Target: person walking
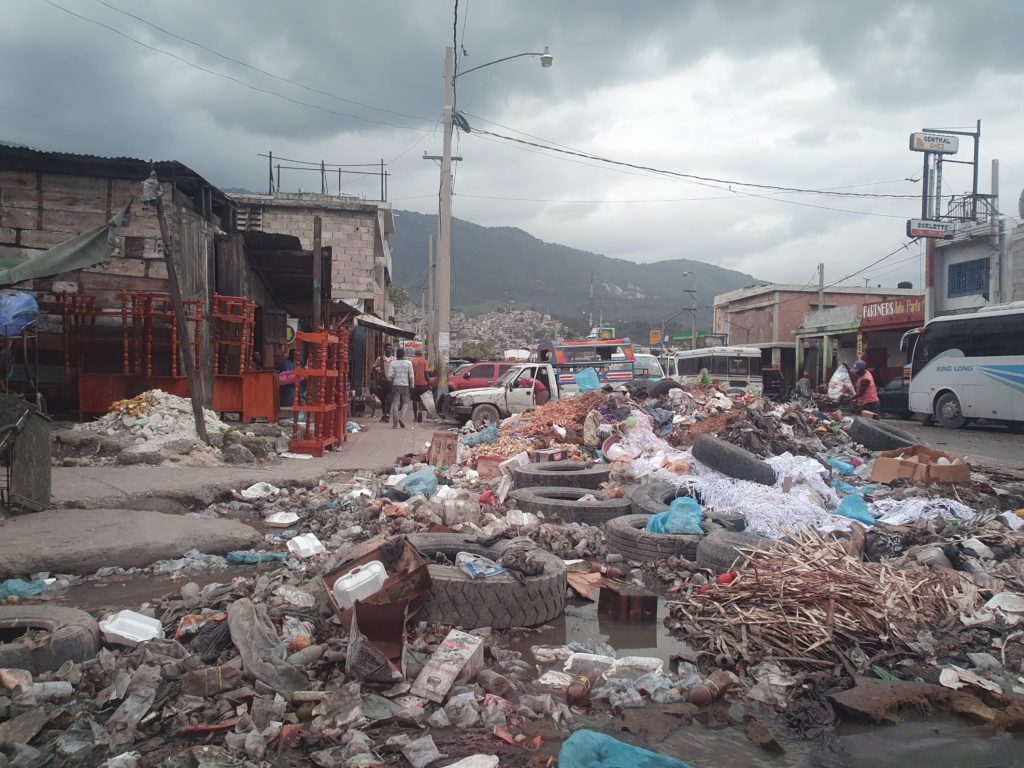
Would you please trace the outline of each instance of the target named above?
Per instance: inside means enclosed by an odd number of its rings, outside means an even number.
[[[387,422],[390,416],[391,406],[391,385],[389,377],[389,369],[391,364],[395,359],[391,343],[385,343],[383,354],[377,358],[371,370],[371,390],[380,400],[382,412],[381,422]]]
[[[389,364],[388,377],[391,387],[391,410],[392,428],[405,428],[404,419],[405,411],[410,398],[410,393],[414,380],[414,373],[412,364],[405,357],[405,349],[400,347],[396,353],[396,359]]]
[[[423,394],[429,390],[428,363],[421,349],[417,349],[414,353],[413,359],[411,363],[414,373],[414,378],[412,394],[412,402],[415,422],[422,422],[424,407],[420,399]]]

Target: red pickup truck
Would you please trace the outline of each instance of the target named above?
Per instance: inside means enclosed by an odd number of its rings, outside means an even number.
[[[514,363],[489,361],[474,364],[455,376],[450,377],[448,383],[449,391],[458,391],[467,389],[493,386],[494,382],[506,371],[514,365]]]

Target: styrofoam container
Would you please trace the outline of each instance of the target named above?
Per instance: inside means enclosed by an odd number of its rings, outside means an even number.
[[[382,561],[371,561],[358,567],[338,578],[332,587],[332,591],[336,601],[342,609],[352,608],[357,600],[363,600],[375,594],[382,589],[387,578],[387,573]]]
[[[309,558],[326,551],[325,547],[315,534],[311,533],[306,533],[290,539],[287,543],[288,550],[300,558]]]
[[[134,647],[143,642],[162,637],[163,631],[162,623],[158,620],[130,610],[123,610],[108,617],[99,623],[99,627],[106,642]]]

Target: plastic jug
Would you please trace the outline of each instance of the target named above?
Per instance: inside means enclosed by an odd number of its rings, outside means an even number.
[[[363,600],[381,590],[387,577],[387,573],[382,561],[371,561],[350,571],[337,579],[332,588],[332,592],[337,603],[343,609],[352,608],[356,600]]]
[[[308,558],[325,552],[325,547],[315,534],[311,533],[307,533],[294,537],[288,541],[287,547],[290,552],[301,558]]]
[[[163,636],[163,629],[161,621],[130,610],[123,610],[110,616],[98,624],[105,640],[110,643],[115,643],[127,646],[134,647],[140,643]]]

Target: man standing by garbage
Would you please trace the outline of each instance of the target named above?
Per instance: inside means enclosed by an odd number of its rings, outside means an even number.
[[[428,363],[423,354],[422,349],[416,349],[413,358],[411,362],[414,373],[414,381],[412,395],[412,402],[415,422],[422,422],[424,406],[420,399],[423,394],[427,392],[429,388],[428,369]]]
[[[796,384],[796,394],[799,399],[803,401],[810,401],[812,398],[812,387],[809,378],[809,374],[805,369]]]
[[[389,343],[385,343],[383,354],[376,359],[371,371],[371,391],[380,399],[382,411],[381,422],[387,422],[389,418],[391,409],[391,385],[389,377],[389,367],[395,359],[393,355],[393,346]]]
[[[405,411],[410,399],[410,394],[414,381],[414,373],[412,364],[405,357],[405,349],[400,347],[396,353],[396,359],[389,364],[388,377],[391,387],[391,416],[393,429],[405,428],[404,419]]]
[[[855,401],[857,413],[868,410],[877,412],[879,401],[873,376],[868,369],[864,360],[857,360],[851,369],[854,384],[856,391]]]

